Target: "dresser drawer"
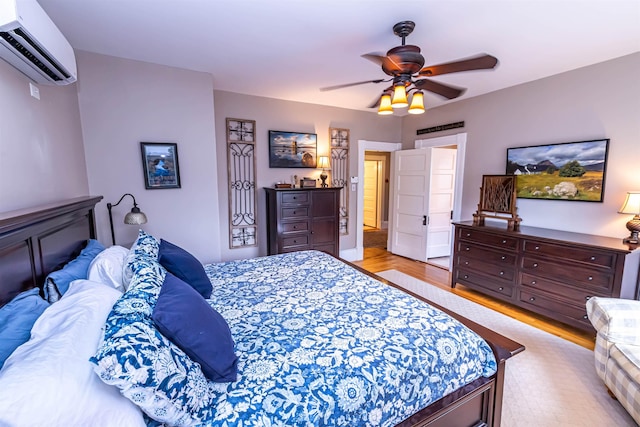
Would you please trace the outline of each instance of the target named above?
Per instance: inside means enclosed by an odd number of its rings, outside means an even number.
[[[534,292],[537,291],[556,295],[573,303],[573,304],[580,305],[585,304],[592,296],[612,296],[609,294],[605,294],[587,289],[582,289],[569,286],[554,281],[524,273],[522,273],[520,283],[526,290]]]
[[[522,271],[535,276],[540,276],[554,279],[559,282],[566,282],[581,286],[603,290],[603,292],[609,291],[612,287],[613,281],[613,275],[606,272],[593,269],[586,268],[580,265],[562,264],[555,263],[541,259],[525,257],[522,261]]]
[[[561,258],[568,260],[577,261],[595,265],[600,267],[615,268],[616,253],[598,251],[587,248],[579,248],[550,244],[537,241],[525,240],[523,248],[525,254],[533,254]]]
[[[507,265],[516,265],[516,254],[506,251],[502,252],[489,250],[485,247],[480,246],[467,242],[460,241],[457,245],[457,251],[462,257],[479,259],[484,261]]]
[[[282,239],[282,244],[283,248],[295,247],[307,245],[309,244],[309,238],[308,234],[303,234],[296,236],[286,237]]]
[[[563,322],[584,328],[587,326],[592,328],[587,316],[585,305],[579,306],[575,306],[549,297],[541,294],[520,289],[518,297],[519,303],[524,307],[536,312],[548,315]]]
[[[476,272],[463,269],[459,269],[455,271],[455,282],[472,287],[480,287],[483,292],[488,292],[497,296],[510,298],[513,294],[513,284],[508,282],[497,279],[484,276]]]
[[[498,264],[493,264],[479,259],[467,257],[462,254],[458,258],[458,266],[463,269],[478,272],[501,279],[512,281],[515,276],[515,269],[513,265],[506,264],[502,265]]]
[[[294,222],[282,223],[282,233],[304,232],[309,230],[309,222],[307,221],[296,221],[298,222]]]
[[[288,192],[282,194],[282,204],[309,204],[309,192]]]
[[[475,230],[477,229],[459,228],[458,231],[458,237],[462,240],[480,243],[492,246],[496,248],[504,248],[516,251],[518,247],[518,238],[506,236]]]
[[[282,219],[308,217],[309,213],[309,208],[307,207],[293,207],[291,208],[282,208]]]

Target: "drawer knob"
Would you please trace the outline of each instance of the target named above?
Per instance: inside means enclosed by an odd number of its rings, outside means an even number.
[[[538,267],[538,263],[533,263],[533,267],[536,268]]]
[[[504,287],[499,287],[498,289],[499,291],[503,291],[504,289]]]
[[[530,296],[529,301],[535,301],[535,297],[531,297]]]
[[[502,244],[506,244],[508,242],[506,240],[502,240]]]
[[[464,275],[463,277],[464,279],[468,279],[468,275]]]
[[[465,265],[469,265],[469,262],[467,261],[464,262]]]
[[[505,260],[506,258],[506,256],[502,255],[501,258],[501,260]]]
[[[531,285],[536,285],[537,283],[536,279],[535,281],[534,279],[532,282],[531,280]]]
[[[586,296],[585,299],[587,301],[591,299],[591,296]]]
[[[592,275],[591,277],[590,275],[588,278],[589,281],[592,281],[593,279]]]
[[[505,274],[504,271],[500,271],[499,274],[499,275],[503,276]]]
[[[470,237],[471,235],[471,233],[466,233],[466,237]]]
[[[535,246],[535,250],[539,250],[541,248],[539,246]]]
[[[591,261],[595,261],[596,259],[596,257],[595,256],[591,256],[590,259]]]
[[[470,247],[465,247],[466,252],[467,251],[470,251]]]
[[[589,317],[585,314],[584,316],[583,314],[583,319],[587,320],[588,318]]]

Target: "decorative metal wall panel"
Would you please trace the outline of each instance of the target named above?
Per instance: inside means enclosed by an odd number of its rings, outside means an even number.
[[[340,194],[340,224],[339,226],[340,234],[344,235],[348,235],[349,203],[349,129],[330,128],[331,170],[331,187],[342,187]]]
[[[229,244],[231,249],[257,245],[257,212],[256,173],[255,148],[255,121],[226,118],[228,166],[229,206],[229,225],[230,239]]]

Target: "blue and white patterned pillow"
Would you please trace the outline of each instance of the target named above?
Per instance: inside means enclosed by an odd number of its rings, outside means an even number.
[[[95,365],[94,370],[104,382],[118,387],[123,395],[131,400],[153,419],[173,425],[185,426],[199,423],[200,413],[210,411],[209,404],[211,397],[210,386],[199,365],[191,360],[185,353],[161,334],[154,326],[152,315],[166,271],[158,262],[147,256],[141,256],[131,262],[133,278],[127,292],[117,301],[107,319],[104,338],[95,356],[91,360]]]
[[[127,289],[133,277],[133,263],[141,259],[157,260],[159,251],[160,241],[153,236],[140,229],[136,240],[130,249],[125,259],[123,267],[123,285],[125,290]]]

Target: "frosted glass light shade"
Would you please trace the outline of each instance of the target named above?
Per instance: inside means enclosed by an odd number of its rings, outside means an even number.
[[[411,104],[408,110],[408,113],[413,114],[421,114],[425,112],[423,94],[424,93],[420,91],[416,91],[413,95]]]
[[[403,108],[409,106],[407,96],[406,89],[404,85],[398,85],[394,87],[394,93],[393,98],[391,104],[392,108]]]
[[[384,94],[381,96],[380,103],[378,113],[380,115],[388,115],[393,114],[393,110],[391,104],[391,96],[388,94]]]

